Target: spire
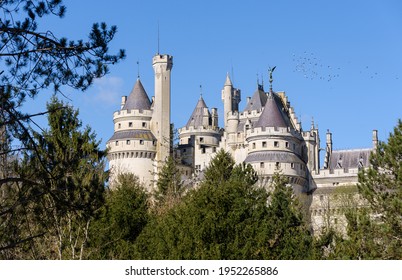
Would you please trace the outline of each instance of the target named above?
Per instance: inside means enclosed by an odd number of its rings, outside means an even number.
[[[147,94],[139,78],[137,78],[137,80],[131,92],[126,101],[122,110],[149,110],[151,106],[151,103]]]
[[[227,73],[226,80],[224,86],[233,86],[233,85],[230,78],[229,73]]]

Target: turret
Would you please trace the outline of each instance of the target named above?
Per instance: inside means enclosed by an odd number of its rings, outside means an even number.
[[[230,79],[229,75],[228,73],[226,79],[222,93],[222,100],[224,104],[224,127],[226,132],[231,133],[235,132],[237,130],[233,127],[237,127],[238,121],[239,104],[241,100],[241,92],[239,89],[235,89]],[[229,126],[229,118],[231,123]]]
[[[171,103],[170,99],[171,91],[171,71],[173,64],[173,57],[169,55],[164,55],[158,54],[153,57],[153,67],[155,75],[155,98],[153,106],[153,114],[151,128],[157,140],[157,150],[156,161],[160,164],[166,160],[170,153],[170,109]]]
[[[229,76],[229,74],[227,74],[226,79],[223,90],[222,91],[222,100],[224,104],[224,127],[226,131],[227,125],[227,121],[229,112],[232,112],[232,98],[233,86]]]

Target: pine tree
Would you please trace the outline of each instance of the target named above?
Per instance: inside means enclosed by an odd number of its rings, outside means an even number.
[[[116,187],[106,193],[105,203],[96,219],[91,225],[90,229],[89,246],[87,257],[93,259],[131,259],[133,256],[133,244],[149,220],[149,206],[148,195],[136,176],[131,173],[118,175]]]
[[[107,177],[105,170],[105,163],[106,151],[99,148],[100,142],[96,140],[96,136],[89,127],[82,129],[82,124],[78,117],[78,111],[54,98],[46,105],[50,113],[48,117],[49,129],[39,133],[32,130],[33,140],[24,152],[24,157],[15,169],[16,177],[22,179],[13,193],[16,202],[7,221],[17,226],[21,231],[9,242],[16,246],[21,243],[20,240],[29,239],[25,253],[21,251],[21,258],[42,258],[77,259],[82,258],[87,241],[89,225],[94,216],[103,203],[104,188]],[[37,241],[28,238],[31,237],[37,237]]]
[[[157,188],[154,193],[154,198],[156,203],[156,207],[160,210],[164,208],[168,209],[176,203],[177,203],[184,191],[183,182],[182,183],[181,173],[174,158],[170,155],[161,170],[158,174],[158,179],[156,183]]]
[[[180,204],[171,209],[162,217],[156,217],[146,226],[136,242],[136,257],[143,259],[287,259],[296,259],[311,258],[311,236],[292,194],[292,190],[284,185],[283,177],[278,175],[277,188],[271,195],[263,188],[256,186],[257,178],[256,173],[249,164],[235,165],[233,159],[230,154],[220,150],[205,171],[205,179],[199,188],[189,192]]]
[[[394,129],[393,133],[390,133],[387,143],[380,142],[375,152],[371,154],[370,162],[371,166],[367,170],[363,170],[359,175],[359,182],[358,187],[363,199],[367,201],[371,211],[372,223],[376,228],[375,232],[379,235],[371,237],[378,241],[381,246],[381,258],[390,259],[402,259],[402,122],[400,119],[397,125]]]
[[[3,135],[7,135],[7,142],[18,143],[17,149],[10,145],[2,146],[1,155],[6,163],[7,174],[0,177],[0,188],[2,192],[0,199],[0,220],[8,225],[12,224],[8,217],[19,215],[18,208],[45,194],[36,187],[37,182],[32,182],[30,176],[33,172],[26,170],[18,175],[10,171],[13,165],[13,159],[20,157],[20,153],[30,150],[31,156],[36,155],[37,159],[43,170],[48,170],[47,162],[42,162],[41,147],[31,128],[33,117],[50,113],[50,111],[28,114],[21,110],[23,103],[44,91],[50,89],[56,94],[60,94],[65,86],[78,90],[85,90],[93,83],[94,79],[99,78],[108,73],[110,65],[118,62],[125,57],[124,51],[120,50],[117,54],[110,54],[109,45],[115,36],[117,31],[115,26],[109,27],[104,23],[95,23],[89,32],[87,40],[72,40],[61,37],[56,37],[51,30],[43,29],[47,16],[53,16],[61,18],[65,15],[66,9],[61,0],[9,0],[0,2],[0,9],[2,16],[0,20],[0,40],[2,44],[0,51],[0,62],[2,66],[0,73],[0,109],[1,113],[0,122],[0,129]],[[4,243],[0,242],[0,252],[25,243],[29,247],[34,238],[43,236],[43,232],[29,234],[23,237],[19,234],[16,223],[12,230],[7,230],[3,237],[9,240]],[[20,191],[20,184],[31,185],[31,189],[24,193]],[[88,180],[92,180],[88,176],[84,168],[81,175]],[[51,177],[51,173],[47,173],[47,177]],[[72,151],[66,151],[68,155]],[[59,193],[53,196],[58,197]]]

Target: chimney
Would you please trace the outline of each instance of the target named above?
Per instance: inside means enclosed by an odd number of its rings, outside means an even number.
[[[121,103],[121,108],[122,110],[127,100],[127,96],[122,96]]]
[[[378,132],[377,130],[373,130],[372,135],[373,149],[376,150],[378,146]]]

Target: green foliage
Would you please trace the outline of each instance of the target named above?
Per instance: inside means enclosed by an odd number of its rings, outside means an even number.
[[[132,258],[133,252],[132,245],[135,240],[149,220],[148,207],[148,196],[136,176],[132,174],[119,174],[115,189],[109,191],[106,196],[106,202],[101,211],[98,218],[92,224],[90,230],[89,258],[96,259],[128,259]]]
[[[303,215],[303,209],[298,200],[295,196],[292,188],[285,177],[279,173],[275,173],[273,177],[271,188],[273,188],[270,198],[268,215],[272,224],[268,233],[269,238],[266,255],[266,258],[275,259],[307,259],[311,258],[312,244],[313,240],[309,230],[308,224]]]
[[[8,197],[11,201],[16,201],[13,205],[9,204],[10,210],[5,220],[19,229],[18,234],[14,236],[14,240],[8,240],[9,245],[17,246],[23,240],[29,240],[29,252],[21,252],[21,256],[15,255],[11,258],[81,258],[86,244],[89,223],[103,203],[104,185],[108,174],[104,171],[106,151],[100,149],[96,136],[89,127],[82,129],[82,123],[78,119],[78,111],[61,102],[55,96],[47,106],[49,113],[48,117],[49,129],[44,131],[40,134],[34,131],[29,132],[33,135],[32,141],[28,143],[22,159],[15,168],[15,177],[17,182],[9,192]],[[33,237],[39,237],[37,241],[32,240]]]
[[[42,137],[31,129],[33,117],[59,111],[58,106],[49,107],[48,112],[26,113],[20,109],[25,101],[38,95],[42,90],[51,89],[58,95],[64,86],[79,90],[86,90],[93,82],[95,78],[99,78],[108,73],[110,65],[121,61],[125,56],[124,51],[120,50],[115,54],[110,53],[109,46],[118,31],[115,26],[108,28],[105,23],[95,23],[89,32],[87,40],[71,40],[55,36],[51,30],[40,30],[41,24],[46,23],[46,16],[55,16],[61,18],[65,15],[66,9],[61,0],[0,0],[0,9],[2,16],[0,20],[0,63],[2,67],[0,71],[0,102],[1,106],[0,127],[2,140],[7,139],[7,145],[1,145],[2,170],[8,170],[1,173],[0,182],[0,223],[6,230],[0,233],[0,252],[10,252],[26,246],[34,258],[44,257],[31,248],[35,238],[45,236],[47,231],[37,225],[31,225],[31,215],[38,217],[38,213],[44,209],[52,209],[65,215],[72,209],[81,213],[86,220],[99,206],[98,198],[93,200],[93,195],[100,197],[103,190],[95,186],[104,181],[103,164],[104,151],[100,151],[91,131],[87,129],[83,132],[72,131],[81,125],[74,115],[69,116],[70,123],[60,121],[60,127],[52,120],[54,127]],[[14,161],[19,158],[21,153],[27,155],[17,173],[12,172]],[[70,234],[75,226],[77,231],[85,231],[88,225],[76,225],[69,215]],[[53,115],[54,118],[63,117],[72,113],[67,110],[59,116]],[[72,143],[67,145],[62,137],[71,137]],[[5,258],[16,258],[18,255],[5,253]],[[52,141],[49,141],[51,133],[57,133]],[[60,241],[59,248],[67,246]],[[12,144],[17,144],[18,148],[12,149]],[[59,128],[66,131],[58,131],[54,128]],[[70,235],[70,240],[77,237]],[[46,259],[54,257],[45,255]],[[17,253],[24,255],[26,251]],[[88,152],[92,149],[98,151]],[[57,255],[61,257],[60,250]]]
[[[387,143],[380,142],[376,150],[372,155],[370,159],[371,167],[362,171],[359,175],[359,182],[358,187],[362,197],[368,202],[372,216],[376,219],[372,222],[379,232],[380,236],[372,236],[382,245],[381,258],[402,259],[402,122],[400,119],[394,130],[390,135]]]
[[[170,156],[158,174],[158,179],[156,183],[157,187],[154,194],[154,198],[157,203],[161,206],[169,202],[175,201],[180,198],[184,190],[183,185],[181,178],[181,173],[177,166],[177,165],[173,157]]]
[[[270,198],[267,190],[255,186],[257,177],[255,172],[250,165],[241,165],[235,166],[233,160],[229,154],[221,150],[211,162],[210,166],[205,170],[205,180],[198,189],[191,191],[180,204],[173,208],[163,216],[157,216],[146,226],[136,241],[136,257],[143,259],[275,259],[279,258],[288,259],[308,258],[310,253],[311,237],[305,225],[290,189],[282,185],[282,177],[278,175],[275,190]],[[268,205],[269,197],[272,202]]]
[[[364,170],[359,173],[358,193],[354,189],[350,188],[342,189],[342,193],[338,193],[339,201],[338,205],[346,209],[345,216],[347,221],[345,234],[338,233],[334,232],[331,236],[332,240],[327,245],[327,250],[322,256],[323,258],[336,259],[402,259],[402,186],[401,182],[402,166],[402,123],[400,120],[390,135],[387,143],[381,141],[376,150],[371,154],[370,163],[370,167]],[[360,194],[360,198],[356,199],[357,195]],[[344,194],[341,198],[339,194]]]

